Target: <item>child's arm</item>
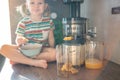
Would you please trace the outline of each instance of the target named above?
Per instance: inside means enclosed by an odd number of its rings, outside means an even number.
[[[54,47],[54,38],[53,29],[51,29],[49,33],[48,39],[50,47]]]

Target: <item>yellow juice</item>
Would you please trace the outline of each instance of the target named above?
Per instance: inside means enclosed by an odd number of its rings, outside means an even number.
[[[103,64],[101,63],[103,62],[97,59],[86,59],[85,64],[86,68],[91,69],[98,69],[102,68]]]

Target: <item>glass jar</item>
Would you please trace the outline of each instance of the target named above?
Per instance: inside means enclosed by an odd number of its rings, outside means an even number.
[[[81,47],[81,44],[69,43],[64,44],[66,43],[59,45],[56,46],[56,53],[57,57],[56,55],[57,63],[57,75],[61,77],[67,77],[71,75],[76,74],[79,72],[81,65],[83,65],[85,60],[85,57],[83,53],[84,50],[82,49],[84,49],[82,45]]]
[[[85,67],[88,69],[101,69],[103,66],[103,61],[104,47],[104,43],[99,41],[90,41],[86,43],[86,48],[85,61]]]
[[[63,51],[63,46],[61,45],[57,45],[56,48],[56,55],[57,67],[57,75],[60,77],[68,77],[67,73],[66,72],[62,72],[62,67],[64,63],[63,58],[63,54],[64,56]]]

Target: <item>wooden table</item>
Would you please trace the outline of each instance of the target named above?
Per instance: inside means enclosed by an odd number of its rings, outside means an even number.
[[[44,69],[31,66],[21,64],[17,64],[13,66],[10,65],[9,62],[6,61],[6,62],[1,72],[0,76],[0,80],[120,80],[120,65],[114,63],[109,61],[107,62],[106,60],[105,63],[104,68],[103,68],[99,70],[91,70],[87,69],[84,67],[81,68],[79,73],[75,75],[69,76],[69,78],[61,78],[57,76],[56,62],[49,63],[48,69]]]

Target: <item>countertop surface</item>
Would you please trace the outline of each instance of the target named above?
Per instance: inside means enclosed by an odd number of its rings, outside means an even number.
[[[105,61],[104,66],[102,69],[96,70],[91,70],[84,68],[86,67],[81,67],[81,68],[78,74],[72,75],[71,75],[67,78],[62,78],[57,76],[57,71],[56,62],[53,62],[49,63],[49,65],[47,69],[44,69],[31,66],[21,64],[11,65],[10,65],[8,60],[7,59],[4,65],[0,74],[0,80],[120,80],[120,65],[117,64],[110,61]]]

